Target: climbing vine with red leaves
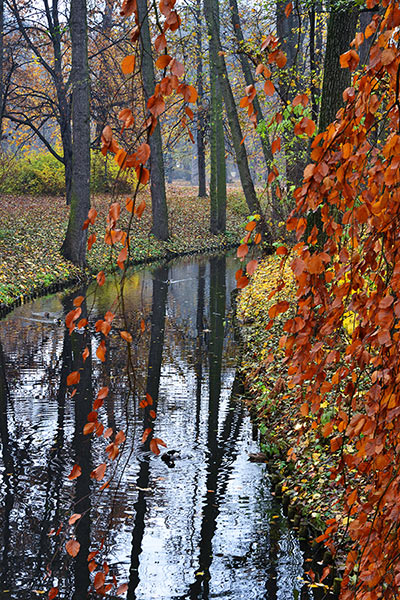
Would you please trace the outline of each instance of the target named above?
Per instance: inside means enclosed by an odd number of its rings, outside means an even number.
[[[297,287],[295,315],[286,321],[281,344],[285,349],[289,386],[295,393],[305,430],[313,423],[315,434],[328,443],[332,454],[331,481],[340,483],[345,491],[343,501],[344,515],[328,522],[326,532],[319,538],[334,554],[337,550],[337,529],[345,522],[345,538],[351,542],[344,570],[341,598],[362,600],[393,599],[400,597],[400,212],[400,9],[397,2],[368,0],[368,8],[380,7],[365,32],[366,37],[373,36],[368,65],[359,73],[357,49],[365,37],[358,33],[350,50],[341,56],[341,66],[355,72],[351,86],[343,93],[344,105],[333,123],[312,141],[312,163],[305,168],[303,185],[295,191],[296,207],[287,224],[289,230],[295,232],[298,241],[292,253],[281,247],[282,262],[290,261]],[[270,311],[270,328],[277,314],[287,311],[289,305],[278,301]],[[317,217],[309,235],[307,225],[313,212]],[[322,419],[326,402],[330,408],[330,420]],[[346,332],[343,322],[351,317],[352,329]],[[282,281],[275,292],[278,296],[286,282]],[[289,455],[295,454],[297,448],[290,448]],[[304,417],[313,415],[311,422]]]

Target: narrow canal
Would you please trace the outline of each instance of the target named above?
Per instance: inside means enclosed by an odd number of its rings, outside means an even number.
[[[232,392],[238,355],[232,331],[231,291],[235,286],[236,260],[223,256],[203,256],[178,260],[164,266],[148,267],[131,273],[125,291],[129,330],[138,334],[134,336],[135,388],[129,395],[125,369],[127,347],[113,327],[110,333],[110,348],[104,363],[94,355],[100,339],[93,325],[111,306],[115,292],[114,283],[106,283],[96,295],[91,289],[57,293],[16,309],[0,323],[0,598],[22,600],[45,597],[52,586],[59,587],[58,598],[79,600],[98,597],[92,587],[94,574],[89,571],[88,552],[99,550],[95,560],[109,564],[108,581],[128,584],[123,598],[147,600],[222,599],[231,600],[286,600],[312,598],[312,590],[303,583],[304,559],[298,543],[270,489],[264,465],[248,462],[249,453],[259,451],[246,410]],[[109,487],[100,492],[100,484],[89,477],[92,470],[105,460],[105,439],[81,433],[98,389],[106,385],[111,390],[99,412],[105,427],[125,431],[128,436]],[[144,412],[138,405],[148,391],[157,409],[154,433],[168,444],[159,457],[143,450],[141,440],[144,428]],[[63,324],[75,296],[86,291],[91,333],[68,335]],[[92,350],[81,375],[80,392],[72,398],[65,380],[85,346]],[[81,548],[75,560],[65,554],[64,543],[74,534]],[[82,475],[71,482],[67,477],[76,462],[82,469]],[[67,525],[71,513],[83,514],[75,525]],[[114,586],[106,596],[117,598]]]

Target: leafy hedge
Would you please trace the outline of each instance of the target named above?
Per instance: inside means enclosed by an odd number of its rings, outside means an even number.
[[[11,160],[7,158],[3,161],[7,168],[0,178],[0,193],[38,196],[43,195],[56,196],[65,194],[65,184],[64,165],[49,152],[44,151],[32,151],[23,158]],[[119,175],[119,168],[112,158],[104,157],[99,151],[91,151],[91,191],[97,193],[114,191],[116,187],[119,192],[128,192],[135,181],[135,175],[132,173]]]

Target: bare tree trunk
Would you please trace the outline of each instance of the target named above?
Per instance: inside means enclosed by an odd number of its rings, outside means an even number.
[[[205,149],[205,143],[204,139],[205,131],[205,115],[203,79],[204,75],[203,70],[203,61],[202,57],[203,47],[202,39],[201,0],[196,0],[196,6],[195,10],[196,20],[196,52],[197,64],[196,83],[198,95],[197,105],[196,126],[197,136],[196,134],[197,152],[198,174],[198,197],[206,197],[206,172]]]
[[[218,0],[204,0],[204,10],[210,33],[211,38],[210,42],[215,50],[216,58],[216,68],[219,82],[223,95],[237,163],[242,186],[249,209],[252,214],[256,213],[261,214],[261,209],[253,183],[248,163],[247,153],[244,143],[242,143],[243,137],[240,125],[236,106],[229,80],[227,69],[222,50],[218,25],[219,20],[218,15]]]
[[[246,55],[243,51],[244,38],[241,26],[238,7],[237,0],[229,0],[231,12],[231,18],[234,34],[236,38],[238,46],[238,55],[247,87],[248,85],[254,85],[254,80],[249,61]],[[265,135],[260,135],[260,140],[265,161],[268,168],[273,163],[273,157],[268,137],[265,133]],[[264,121],[264,115],[257,95],[252,102],[256,113],[257,123]]]
[[[337,112],[343,105],[343,91],[350,85],[351,79],[351,74],[349,70],[340,68],[340,55],[350,49],[350,43],[353,39],[355,35],[358,16],[358,9],[353,10],[332,10],[329,16],[326,49],[324,63],[324,73],[319,124],[319,131],[324,131],[329,124],[334,120]]]
[[[152,232],[159,240],[167,240],[169,236],[168,225],[168,215],[166,197],[164,164],[162,146],[162,140],[160,124],[158,123],[153,133],[150,137],[149,143],[151,151],[150,160],[151,193],[152,203],[152,213],[153,219]],[[155,79],[148,16],[148,7],[147,0],[137,0],[137,4],[140,26],[141,67],[144,93],[146,101],[154,93],[155,85]]]
[[[87,13],[86,0],[71,0],[70,27],[72,51],[72,106],[73,140],[72,187],[70,214],[67,232],[61,251],[64,257],[81,266],[86,266],[86,250],[87,230],[82,230],[83,223],[87,217],[90,206],[90,133],[89,78],[87,36]]]

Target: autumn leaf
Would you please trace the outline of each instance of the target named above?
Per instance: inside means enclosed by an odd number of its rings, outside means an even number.
[[[94,588],[98,591],[104,586],[105,582],[105,574],[102,572],[97,572],[94,579]]]
[[[158,58],[155,63],[155,66],[159,69],[163,69],[167,67],[171,61],[173,59],[168,54],[164,54]]]
[[[68,474],[68,479],[71,480],[75,479],[80,476],[82,472],[81,467],[77,464],[75,464],[72,469],[69,475]]]
[[[82,516],[82,515],[78,513],[74,513],[69,519],[69,524],[72,525],[78,521]]]
[[[80,544],[77,540],[73,539],[69,539],[66,543],[65,547],[68,554],[73,557],[76,557],[79,552],[80,548]]]
[[[73,371],[75,372],[71,372],[67,377],[67,386],[78,384],[80,380],[80,373],[77,371]]]
[[[96,355],[99,359],[100,361],[105,362],[106,348],[104,340],[102,340],[99,345],[96,351]]]
[[[132,343],[133,337],[132,339],[132,335],[128,332],[124,331],[121,331],[120,334],[121,338],[125,340],[128,343]]]
[[[57,596],[59,592],[59,588],[57,587],[52,587],[49,591],[48,595],[48,599],[51,600],[52,600]]]
[[[102,480],[105,474],[106,468],[106,464],[104,463],[102,463],[95,469],[91,472],[90,477],[98,481]]]
[[[126,583],[119,585],[116,591],[117,596],[118,595],[121,595],[125,593],[128,589],[128,584]]]
[[[121,68],[122,72],[126,75],[131,74],[134,72],[135,64],[135,56],[131,55],[125,57],[124,58],[121,63]]]

